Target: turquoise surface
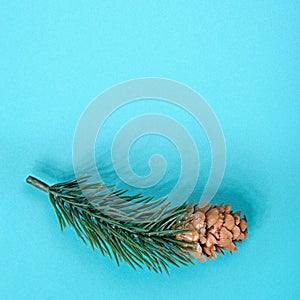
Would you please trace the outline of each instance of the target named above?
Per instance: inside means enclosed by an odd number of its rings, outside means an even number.
[[[300,107],[300,1],[152,1],[26,1],[1,1],[0,20],[1,166],[0,235],[0,299],[245,299],[300,299],[299,229],[300,163],[299,149]],[[151,76],[173,79],[186,84],[201,94],[211,106],[221,122],[227,145],[227,164],[224,179],[215,201],[231,202],[236,210],[243,209],[249,218],[249,239],[240,246],[239,252],[206,263],[178,269],[172,267],[170,277],[140,270],[136,272],[124,264],[119,269],[114,262],[85,246],[69,228],[62,234],[47,196],[25,184],[26,175],[33,174],[51,183],[67,178],[72,174],[72,143],[74,131],[81,114],[92,99],[104,90],[120,82],[134,78]],[[147,149],[141,153],[138,149],[143,149],[142,139],[131,152],[134,171],[147,174],[147,158],[162,145],[162,155],[169,146],[168,161],[170,167],[162,183],[147,192],[157,195],[171,188],[178,168],[179,158],[175,148],[164,139],[156,144],[157,137],[149,137]],[[203,170],[193,196],[197,201],[209,170],[208,152],[201,131],[186,112],[180,112],[177,107],[166,107],[154,101],[149,110],[166,112],[190,128],[196,143],[202,150]],[[104,142],[100,151],[103,163],[110,135],[119,123],[110,121],[116,126],[103,127]],[[123,113],[114,117],[118,120],[125,119],[133,112],[148,112],[142,103],[131,109],[125,107]],[[107,180],[117,180],[113,173]],[[108,161],[106,171],[110,173],[111,167]]]

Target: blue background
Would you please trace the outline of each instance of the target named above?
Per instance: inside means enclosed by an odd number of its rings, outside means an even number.
[[[1,1],[0,25],[1,157],[0,247],[0,299],[185,299],[198,298],[247,299],[300,299],[299,230],[299,183],[300,173],[299,142],[300,84],[299,1],[159,1],[92,1],[12,1]],[[240,248],[239,252],[207,263],[179,269],[172,268],[170,277],[143,271],[135,272],[125,265],[118,269],[114,263],[82,244],[71,229],[60,233],[57,220],[46,196],[25,184],[24,179],[30,173],[53,183],[67,176],[72,169],[72,142],[74,130],[81,114],[90,101],[103,90],[115,84],[129,79],[149,76],[172,78],[192,87],[208,101],[220,120],[227,141],[227,166],[224,180],[216,199],[232,202],[237,210],[241,208],[248,214],[250,230],[249,238]],[[170,164],[179,164],[175,153]]]

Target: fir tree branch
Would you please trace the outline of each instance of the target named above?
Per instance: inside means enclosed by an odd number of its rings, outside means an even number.
[[[114,187],[109,187],[102,183],[88,183],[88,177],[83,177],[50,186],[31,176],[25,180],[30,184],[48,193],[62,230],[68,225],[72,226],[84,243],[89,243],[93,249],[99,249],[101,253],[115,259],[118,265],[122,262],[126,262],[133,268],[146,266],[150,270],[158,272],[168,271],[170,264],[177,266],[193,263],[191,253],[182,248],[182,243],[174,238],[178,234],[189,231],[184,228],[179,228],[178,222],[186,217],[190,211],[190,207],[186,203],[174,208],[170,208],[170,203],[165,199],[153,201],[153,197],[144,197],[140,195],[128,196],[124,190],[118,190]]]

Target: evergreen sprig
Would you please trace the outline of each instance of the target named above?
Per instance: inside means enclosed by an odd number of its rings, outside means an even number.
[[[192,263],[192,255],[182,247],[182,242],[176,240],[175,235],[189,230],[178,227],[179,223],[189,214],[191,206],[186,203],[174,208],[170,208],[170,204],[166,198],[154,201],[152,197],[144,197],[140,194],[128,197],[125,190],[117,190],[115,186],[109,187],[102,183],[88,183],[88,177],[83,177],[50,186],[29,175],[27,182],[48,193],[57,216],[62,230],[68,225],[74,228],[77,234],[85,244],[89,243],[93,249],[99,249],[101,253],[115,259],[118,265],[124,261],[134,268],[146,266],[150,270],[157,272],[168,271],[170,264],[178,266]]]

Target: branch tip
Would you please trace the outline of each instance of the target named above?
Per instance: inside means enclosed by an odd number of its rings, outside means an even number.
[[[26,178],[26,182],[43,191],[49,193],[49,186],[47,184],[36,178],[31,176],[29,176]]]

